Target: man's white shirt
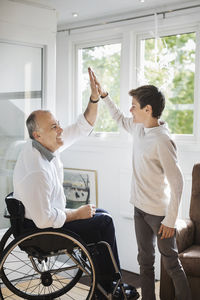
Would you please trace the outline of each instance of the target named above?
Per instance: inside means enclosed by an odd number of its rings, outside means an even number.
[[[13,177],[14,197],[22,202],[25,207],[25,217],[34,221],[34,222],[38,228],[46,228],[48,227],[59,228],[63,226],[66,220],[66,199],[63,188],[63,165],[60,159],[60,152],[70,146],[79,139],[90,134],[93,128],[87,121],[83,115],[81,115],[77,122],[66,128],[63,132],[64,145],[56,152],[52,153],[36,141],[28,140],[18,158],[14,171]]]

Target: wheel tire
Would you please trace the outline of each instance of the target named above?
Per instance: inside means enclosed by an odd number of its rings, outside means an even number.
[[[86,245],[84,245],[82,241],[66,233],[48,230],[44,230],[31,234],[22,236],[12,241],[2,252],[0,267],[2,280],[8,289],[18,296],[24,299],[35,300],[44,300],[56,298],[61,296],[64,294],[73,292],[76,289],[80,290],[80,285],[78,282],[84,273],[88,278],[90,286],[84,290],[84,299],[90,300],[94,292],[95,284],[95,269]],[[55,255],[49,254],[41,262],[37,257],[31,256],[36,266],[41,273],[41,274],[35,271],[33,262],[30,259],[30,250],[27,251],[27,244],[26,247],[26,251],[23,250],[26,244],[30,242],[38,249],[39,245],[34,243],[39,240],[54,239],[54,242],[62,240],[66,243],[67,239],[72,245],[73,242],[73,249],[70,248],[69,252],[65,252],[61,254],[56,253]],[[40,278],[42,271],[41,265],[46,259],[49,270],[44,270],[52,276],[52,286],[44,287]],[[70,275],[70,269],[75,270],[75,275]],[[77,295],[77,300],[81,300],[80,295]],[[56,264],[58,267],[61,263],[62,267],[55,268]],[[62,277],[64,272],[66,278]],[[64,257],[64,262],[60,263]],[[44,257],[44,252],[41,257]]]

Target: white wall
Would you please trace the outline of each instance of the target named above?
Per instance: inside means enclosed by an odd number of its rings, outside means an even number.
[[[69,168],[90,169],[97,170],[98,176],[98,197],[99,207],[103,207],[112,213],[115,223],[122,268],[138,273],[139,271],[137,261],[137,249],[132,216],[132,206],[128,203],[130,187],[131,165],[131,142],[124,133],[118,137],[113,138],[109,137],[90,137],[66,150],[62,155],[64,166]],[[101,26],[73,31],[68,34],[68,32],[59,32],[57,38],[57,82],[57,116],[65,125],[74,120],[76,97],[74,91],[77,87],[75,73],[76,67],[74,58],[76,45],[90,42],[97,39],[105,39],[109,40],[109,37],[117,37],[122,39],[123,43],[122,55],[121,88],[121,98],[127,99],[127,91],[132,87],[136,86],[136,46],[137,34],[154,30],[154,20],[150,18],[106,26]],[[187,217],[189,210],[191,183],[191,173],[193,164],[200,160],[200,152],[199,141],[188,142],[177,139],[176,141],[178,148],[178,158],[185,180],[185,184],[180,211],[180,217]],[[198,27],[200,19],[198,11],[190,11],[185,12],[180,12],[164,19],[160,17],[159,24],[159,29],[168,27],[179,28],[183,27],[186,29],[192,26]],[[159,278],[159,257],[157,254],[156,263],[156,277]],[[122,105],[121,109],[127,113],[127,107]],[[199,101],[196,107],[200,116]],[[199,53],[197,48],[197,58]]]

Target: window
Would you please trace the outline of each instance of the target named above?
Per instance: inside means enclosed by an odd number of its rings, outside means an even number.
[[[152,38],[142,39],[140,43],[141,55],[140,68],[138,75],[139,84],[153,84],[160,88],[164,94],[166,99],[166,106],[162,118],[167,122],[172,133],[179,134],[193,134],[194,108],[194,85],[195,63],[196,35],[195,33],[184,33],[186,34],[181,34],[166,36],[156,39]]]
[[[12,174],[16,161],[18,155],[24,142],[24,138],[27,137],[27,132],[25,126],[25,121],[30,112],[42,107],[42,49],[36,47],[21,45],[0,42],[0,79],[1,77],[0,86],[0,204],[2,208],[0,214],[0,228],[4,228],[8,226],[8,222],[3,216],[4,211],[3,207],[5,206],[4,199],[7,194],[13,191],[12,180]]]
[[[121,47],[120,42],[115,44],[110,44],[79,49],[80,67],[80,75],[82,103],[82,110],[84,111],[87,105],[90,95],[90,90],[87,70],[89,66],[93,69],[95,73],[102,85],[109,93],[114,100],[117,105],[119,105],[120,89],[120,69]],[[118,128],[115,121],[113,121],[104,103],[100,102],[98,118],[94,130],[96,132],[117,132]]]

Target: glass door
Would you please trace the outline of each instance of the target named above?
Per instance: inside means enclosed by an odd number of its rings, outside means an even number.
[[[25,122],[27,117],[31,111],[42,108],[42,97],[43,59],[43,48],[26,45],[13,44],[0,41],[0,203],[1,207],[0,214],[0,229],[3,228],[8,227],[8,221],[3,217],[5,204],[4,201],[6,195],[13,191],[12,178],[13,169],[15,165],[17,157],[26,139],[28,134],[26,130]]]

